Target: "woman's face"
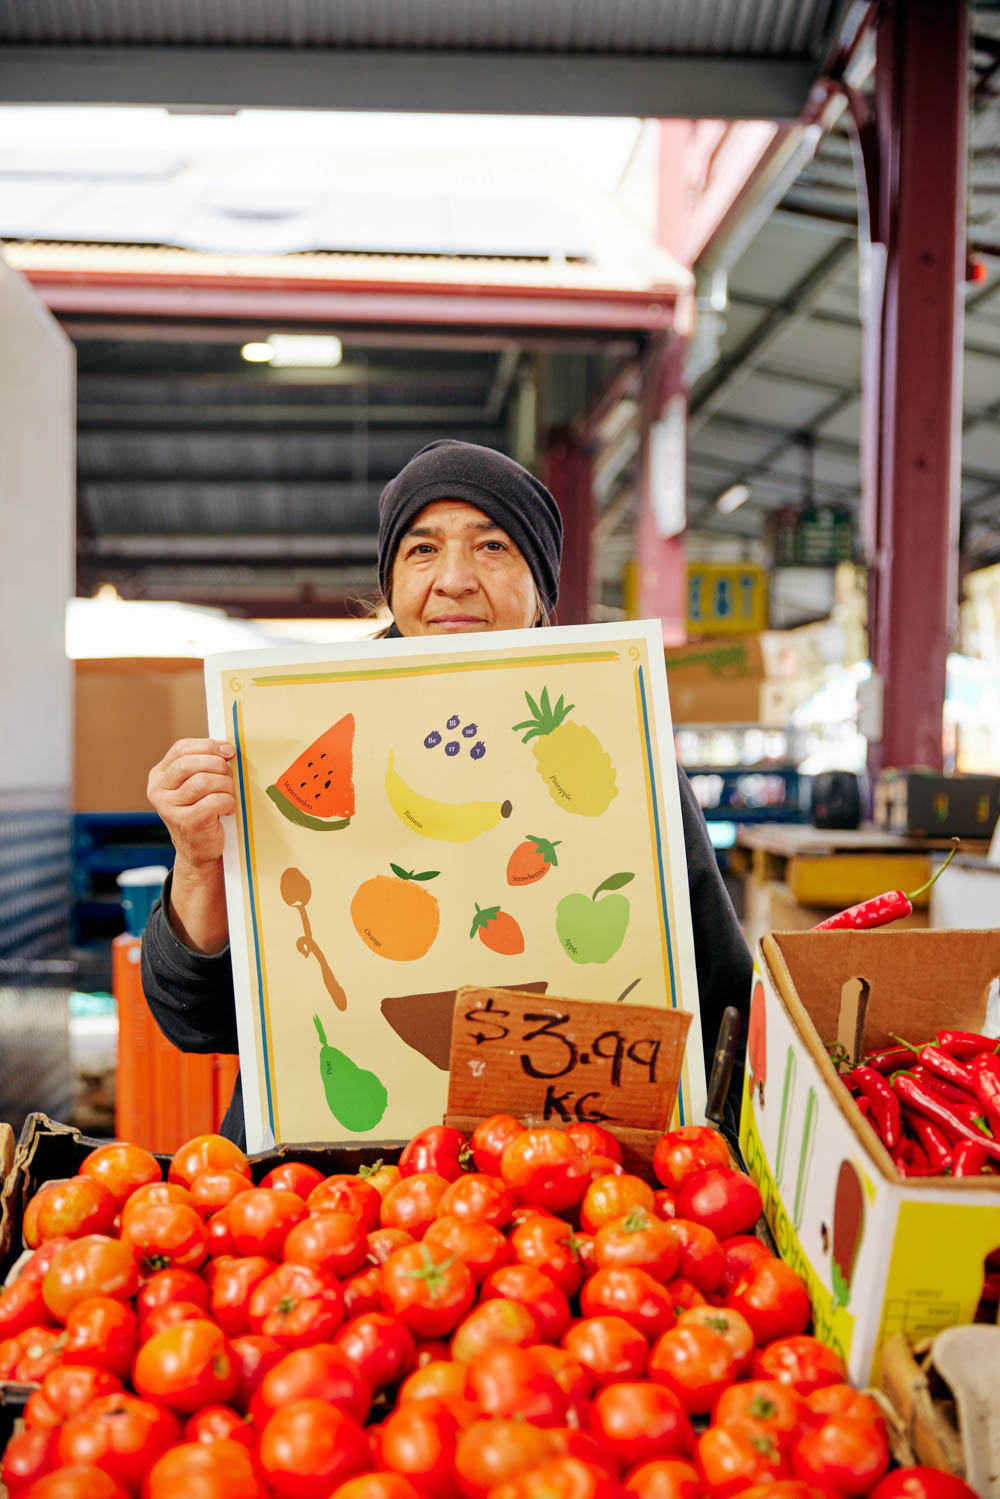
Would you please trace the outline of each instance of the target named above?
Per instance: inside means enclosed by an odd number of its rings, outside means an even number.
[[[535,581],[526,560],[506,532],[473,505],[457,500],[441,499],[422,508],[401,540],[392,567],[390,605],[397,627],[403,636],[463,633],[532,627],[539,620]]]

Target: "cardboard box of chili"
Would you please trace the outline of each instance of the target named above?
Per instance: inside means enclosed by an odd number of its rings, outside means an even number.
[[[985,1258],[1000,1246],[1000,1175],[903,1177],[833,1065],[828,1049],[841,1045],[854,1061],[893,1043],[893,1032],[912,1042],[930,1042],[941,1029],[982,1032],[990,983],[1000,972],[1000,931],[885,930],[773,933],[762,938],[756,957],[739,1140],[749,1170],[761,1189],[765,1215],[782,1256],[802,1275],[810,1290],[817,1335],[843,1355],[854,1383],[878,1383],[881,1345],[895,1332],[921,1337],[973,1319],[983,1286]]]

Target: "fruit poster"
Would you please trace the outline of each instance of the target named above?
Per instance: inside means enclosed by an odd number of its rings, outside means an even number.
[[[249,1149],[284,1141],[402,1139],[445,1111],[454,992],[468,984],[612,1003],[663,1004],[693,1013],[676,1121],[702,1117],[705,1087],[680,803],[659,622],[635,622],[461,636],[367,641],[209,657],[205,664],[211,734],[234,743],[237,811],[227,831],[225,869]]]

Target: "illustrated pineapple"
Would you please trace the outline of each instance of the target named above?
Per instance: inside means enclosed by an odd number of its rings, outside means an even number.
[[[553,708],[546,687],[537,703],[526,691],[525,696],[533,717],[512,727],[517,732],[524,731],[522,743],[537,739],[532,748],[538,771],[545,783],[553,800],[567,812],[593,817],[603,814],[618,793],[614,766],[594,733],[582,724],[565,722],[575,705],[565,705],[562,695]]]

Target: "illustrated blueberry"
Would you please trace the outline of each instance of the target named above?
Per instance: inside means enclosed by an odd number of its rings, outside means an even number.
[[[471,758],[477,760],[482,758],[486,751],[486,745],[481,741],[477,741],[472,747],[470,751]]]
[[[458,755],[460,748],[458,741],[450,741],[445,746],[445,751],[446,755],[451,756]]]
[[[474,738],[478,732],[478,726],[474,723],[468,723],[462,729],[462,736],[466,738]]]
[[[435,748],[441,741],[441,737],[440,733],[436,731],[432,731],[425,738],[423,742],[426,748]]]
[[[457,715],[453,715],[447,720],[446,727],[449,730],[453,730],[459,727],[460,721],[460,717]]]

